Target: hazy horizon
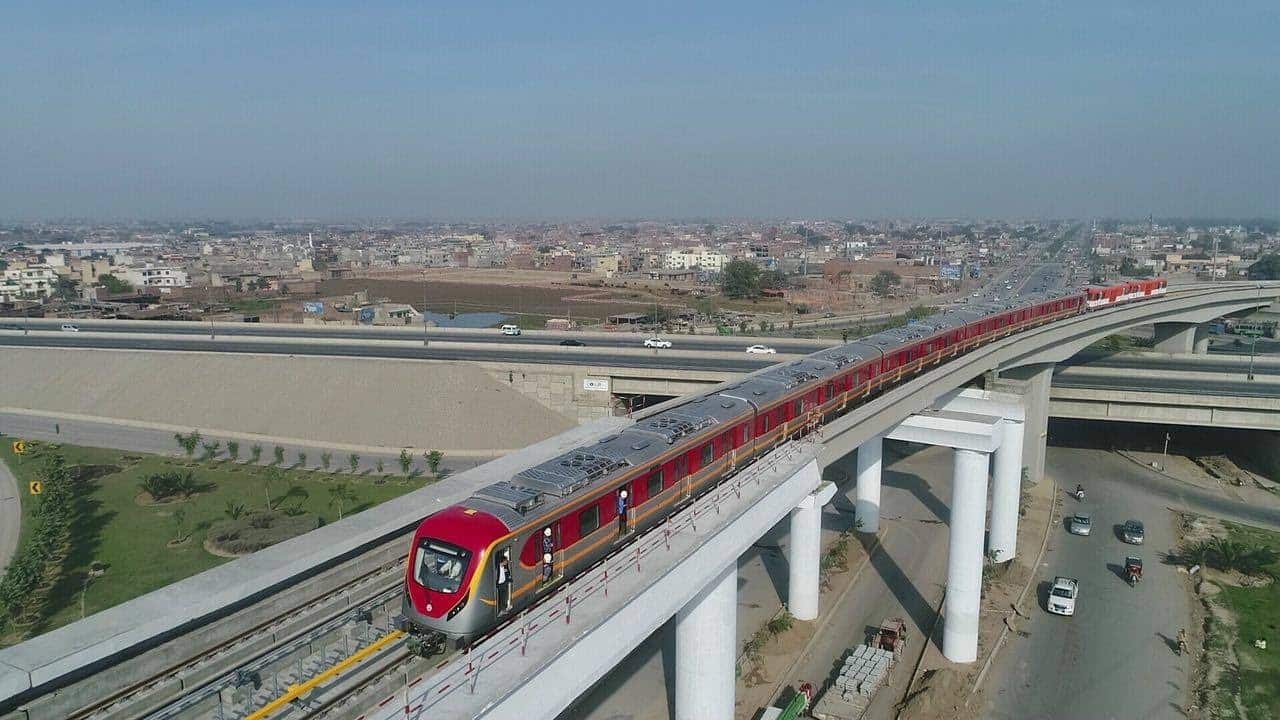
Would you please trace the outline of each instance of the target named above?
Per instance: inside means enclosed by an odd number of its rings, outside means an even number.
[[[1193,3],[985,3],[981,6],[811,3],[797,9],[771,3],[530,5],[423,8],[407,3],[226,3],[189,9],[125,2],[10,8],[0,32],[0,91],[9,102],[0,120],[0,218],[417,219],[443,221],[678,218],[682,219],[1146,217],[1274,218],[1280,215],[1280,45],[1280,12],[1274,3],[1244,2],[1215,8]]]

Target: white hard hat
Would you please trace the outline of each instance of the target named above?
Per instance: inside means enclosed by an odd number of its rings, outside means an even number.
[[[548,564],[551,563],[552,559],[552,555],[549,553],[544,553],[543,558],[543,562]]]
[[[550,537],[552,533],[552,528],[548,527],[544,529],[544,533],[543,534],[548,537]]]
[[[620,491],[620,496],[625,499],[627,496],[628,498],[628,492],[624,489]]]

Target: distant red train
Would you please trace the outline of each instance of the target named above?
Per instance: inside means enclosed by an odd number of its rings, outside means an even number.
[[[468,499],[426,517],[413,534],[408,560],[403,607],[404,626],[464,642],[486,632],[511,614],[529,606],[639,533],[657,525],[693,498],[780,443],[854,407],[929,368],[1011,334],[1091,310],[1163,295],[1167,282],[1155,278],[1065,293],[1037,293],[1006,301],[979,302],[933,314],[919,322],[868,336],[754,373],[728,386],[686,398],[678,406],[645,418],[623,430],[484,487]]]
[[[1101,287],[1089,287],[1085,289],[1086,301],[1087,308],[1094,309],[1120,303],[1162,295],[1166,292],[1167,281],[1162,278],[1129,281],[1116,285]]]

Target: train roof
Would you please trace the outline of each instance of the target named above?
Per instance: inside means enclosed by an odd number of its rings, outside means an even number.
[[[1020,294],[998,302],[986,298],[962,307],[951,307],[904,326],[885,330],[842,345],[826,348],[803,358],[770,366],[716,391],[695,395],[674,407],[641,420],[626,429],[570,451],[480,489],[462,505],[494,515],[511,529],[524,523],[530,510],[547,510],[576,501],[588,489],[631,468],[653,464],[681,438],[720,425],[730,426],[752,412],[752,406],[767,406],[801,385],[832,377],[845,367],[880,358],[884,353],[936,333],[961,326],[996,313],[1068,296],[1075,292],[1063,289]]]
[[[548,509],[573,502],[592,487],[634,467],[643,467],[656,461],[680,438],[719,425],[728,425],[752,411],[744,399],[709,393],[691,397],[688,401],[674,408],[643,419],[620,432],[606,436],[592,443],[575,448],[533,467],[520,471],[507,480],[498,481],[480,489],[462,504],[495,515],[511,529],[523,523],[530,511]]]

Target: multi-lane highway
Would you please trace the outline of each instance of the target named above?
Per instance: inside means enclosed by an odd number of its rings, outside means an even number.
[[[434,360],[462,360],[495,362],[588,365],[738,372],[750,372],[778,362],[778,355],[751,355],[734,348],[719,348],[726,351],[710,355],[666,349],[615,351],[590,347],[565,347],[493,345],[488,347],[467,342],[438,342],[424,345],[410,341],[363,341],[304,338],[210,337],[206,336],[80,332],[31,332],[0,331],[0,346],[236,353]],[[810,344],[809,352],[818,348]]]
[[[1064,496],[1064,514],[1082,510],[1092,513],[1093,533],[1085,538],[1068,534],[1062,521],[1055,526],[1041,569],[1038,601],[1029,620],[1017,623],[1018,631],[991,680],[988,706],[981,716],[999,719],[1026,718],[1100,719],[1105,718],[1183,718],[1189,697],[1189,657],[1176,655],[1176,632],[1190,623],[1192,601],[1184,574],[1161,561],[1162,554],[1176,547],[1178,540],[1170,508],[1194,511],[1267,527],[1280,527],[1280,510],[1235,502],[1151,472],[1114,453],[1101,450],[1050,447],[1047,458],[1047,471],[1068,487],[1081,482],[1087,490],[1084,504]],[[1046,585],[1056,574],[1080,579],[1081,589],[1074,618],[1051,615],[1044,610]],[[1126,545],[1118,538],[1116,526],[1131,518],[1144,521],[1147,538],[1143,546]],[[1124,559],[1130,553],[1144,558],[1144,579],[1132,588],[1121,577]]]
[[[585,348],[643,348],[644,340],[652,334],[633,332],[574,332],[526,331],[517,336],[504,335],[496,329],[446,328],[308,325],[276,323],[216,323],[212,325],[199,322],[36,319],[25,320],[10,318],[0,325],[0,333],[9,334],[24,331],[59,331],[63,323],[72,322],[83,332],[173,335],[222,338],[262,337],[273,338],[301,338],[368,341],[382,340],[418,342],[445,342],[488,343],[521,346],[558,346],[567,341],[581,342]],[[656,333],[672,343],[674,349],[693,351],[741,351],[754,342],[764,342],[780,352],[809,352],[835,343],[828,341],[779,338],[733,337]]]

